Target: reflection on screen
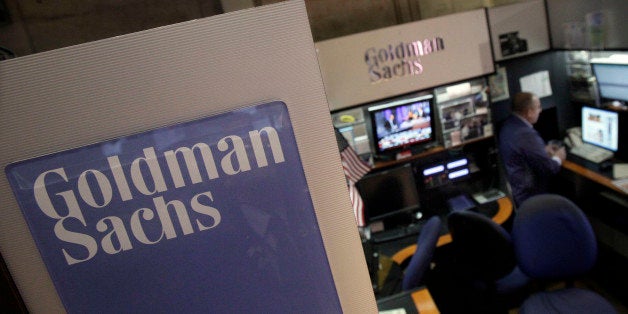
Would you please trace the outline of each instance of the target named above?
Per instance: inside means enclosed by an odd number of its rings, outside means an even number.
[[[371,115],[372,126],[376,151],[381,153],[410,146],[433,141],[434,139],[432,115],[432,94],[412,99],[405,99],[368,108]]]
[[[618,113],[616,112],[583,106],[582,111],[582,137],[583,141],[612,151],[617,151],[618,147],[618,133],[619,121]]]

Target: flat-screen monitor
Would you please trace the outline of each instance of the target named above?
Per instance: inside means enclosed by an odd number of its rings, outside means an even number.
[[[595,63],[591,62],[593,73],[596,78],[598,86],[599,94],[603,101],[613,101],[615,100],[624,102],[628,102],[628,64],[618,63]]]
[[[582,140],[587,143],[601,147],[615,152],[618,150],[619,140],[619,114],[615,111],[584,106],[582,108]]]
[[[372,222],[403,213],[411,213],[417,211],[420,206],[420,201],[418,189],[414,177],[414,173],[410,164],[366,175],[356,185],[364,202],[365,208],[365,216],[368,222]]]
[[[407,149],[418,145],[430,143],[435,141],[434,121],[433,112],[433,94],[428,95],[399,99],[374,106],[368,108],[371,122],[372,137],[374,144],[374,150],[377,155],[381,155]]]

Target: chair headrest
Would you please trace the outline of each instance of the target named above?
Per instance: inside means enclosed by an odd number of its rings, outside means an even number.
[[[486,216],[472,211],[465,210],[453,212],[449,214],[447,222],[453,240],[452,243],[453,246],[462,271],[469,273],[472,276],[479,279],[491,281],[502,277],[510,273],[516,265],[516,261],[512,242],[510,236],[506,230]]]
[[[566,278],[583,274],[590,270],[594,266],[597,256],[597,244],[593,230],[587,218],[579,207],[563,196],[552,194],[545,194],[532,197],[523,202],[519,208],[514,220],[512,233],[515,250],[521,269],[528,275],[534,278],[553,279]]]

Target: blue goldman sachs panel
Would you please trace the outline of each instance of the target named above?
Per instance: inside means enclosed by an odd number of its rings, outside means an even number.
[[[261,313],[328,313],[341,311],[286,106],[283,102],[271,102],[181,124],[11,164],[6,170],[10,183],[63,304],[70,313],[161,313],[165,312],[194,313],[256,312]]]

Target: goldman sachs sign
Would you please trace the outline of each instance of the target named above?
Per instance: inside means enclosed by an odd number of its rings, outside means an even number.
[[[410,42],[400,42],[397,44],[390,44],[384,47],[371,47],[367,49],[364,54],[364,60],[368,68],[368,73],[371,84],[374,84],[393,79],[403,77],[421,75],[424,69],[421,57],[429,55],[444,50],[444,40],[440,37],[433,37],[435,38],[414,41]]]

